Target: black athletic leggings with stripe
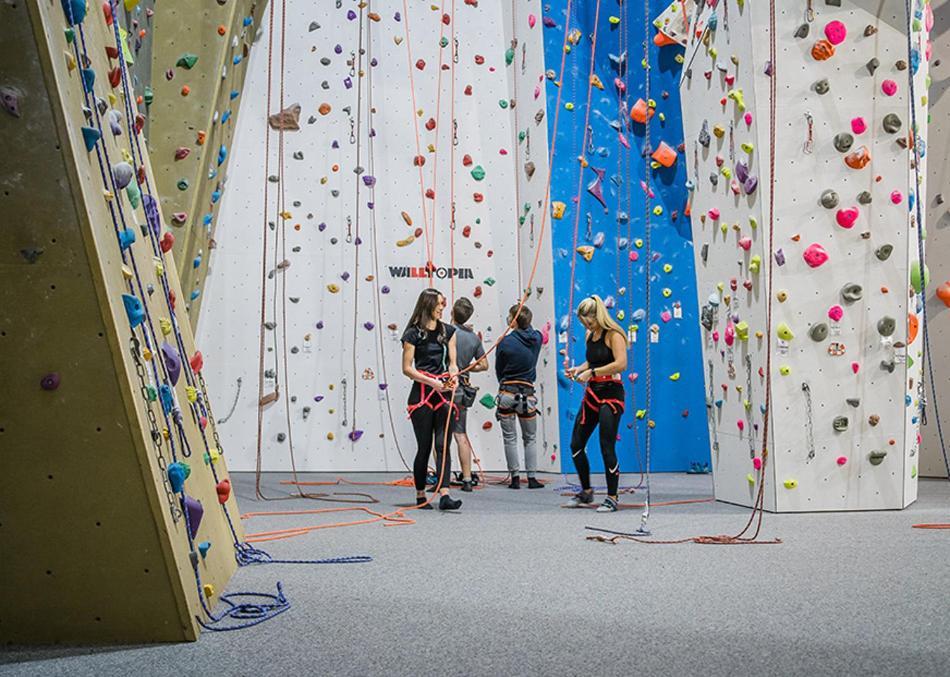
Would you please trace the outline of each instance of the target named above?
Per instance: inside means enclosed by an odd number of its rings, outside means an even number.
[[[623,403],[625,398],[623,385],[618,382],[589,384],[593,394],[601,400],[612,400],[599,405],[585,391],[585,399],[576,418],[570,446],[575,467],[582,487],[585,491],[591,489],[590,474],[590,467],[585,448],[595,429],[599,426],[599,441],[605,469],[608,496],[617,496],[620,475],[619,464],[616,453],[616,440],[623,411]]]
[[[443,487],[449,487],[451,475],[451,455],[448,448],[442,450],[451,409],[447,401],[435,409],[425,405],[415,408],[410,417],[417,443],[417,450],[413,465],[414,484],[417,491],[425,491],[429,459],[434,444],[436,453],[435,472],[439,478],[441,465],[444,457],[445,466],[441,473]],[[408,404],[412,406],[421,400],[422,385],[416,381],[412,388]],[[435,405],[441,401],[436,394],[430,401]],[[449,435],[449,448],[451,443],[451,435]],[[446,392],[445,397],[450,397]]]

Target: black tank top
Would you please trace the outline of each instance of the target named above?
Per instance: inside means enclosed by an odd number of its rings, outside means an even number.
[[[592,334],[587,338],[586,345],[586,360],[590,368],[595,368],[604,366],[614,361],[612,350],[607,344],[606,339],[607,331],[603,331],[599,339],[593,341]]]

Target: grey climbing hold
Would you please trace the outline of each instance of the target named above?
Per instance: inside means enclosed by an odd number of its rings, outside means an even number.
[[[816,82],[814,86],[815,91],[820,95],[824,95],[830,91],[830,85],[828,79],[824,78]]]
[[[877,323],[877,330],[881,336],[886,337],[892,336],[896,329],[896,320],[889,316],[883,316]]]
[[[866,67],[870,74],[873,75],[879,66],[880,62],[878,58],[874,57],[869,61],[867,62]]]
[[[524,170],[526,175],[528,179],[532,178],[536,170],[535,162],[531,161],[525,162]]]
[[[704,147],[709,147],[711,139],[708,129],[708,121],[704,120],[703,124],[698,137],[698,142]]]
[[[325,80],[321,82],[321,88],[325,90],[330,90],[330,86],[329,81]]]
[[[795,37],[801,39],[805,38],[809,35],[810,29],[808,22],[807,23],[801,24],[795,32]]]
[[[899,132],[902,126],[902,122],[900,118],[897,114],[891,113],[884,117],[882,124],[885,132],[893,134]]]
[[[885,244],[878,247],[875,251],[875,256],[881,261],[886,261],[891,255],[893,251],[893,245],[889,244]]]
[[[849,425],[849,421],[848,417],[844,416],[836,416],[833,421],[833,429],[837,432],[842,432],[847,430]]]
[[[17,118],[21,117],[20,106],[19,107],[20,92],[15,88],[8,86],[2,86],[0,89],[0,105],[12,116]]]
[[[895,360],[886,360],[881,362],[881,369],[893,374],[896,366]]]
[[[834,138],[834,147],[840,152],[844,153],[849,151],[854,143],[854,137],[849,133],[843,132],[838,134]]]
[[[863,297],[863,288],[861,285],[854,283],[847,283],[841,290],[841,296],[844,301],[848,303],[853,303],[862,299]]]
[[[20,250],[20,253],[28,263],[35,264],[44,251],[42,248],[25,248]]]
[[[298,160],[303,160],[304,156],[302,151],[295,151],[293,154],[293,159]]]
[[[858,407],[860,404],[860,399],[858,398],[847,398],[846,401],[847,404],[854,408]]]
[[[876,466],[881,464],[888,453],[885,451],[872,451],[869,455],[869,461],[872,465]]]
[[[823,341],[827,338],[829,329],[827,324],[822,322],[823,323],[817,323],[811,326],[808,331],[809,337],[814,341],[819,342]]]
[[[319,23],[315,21],[312,21],[309,25],[308,29],[310,33],[321,28]]]
[[[128,162],[120,162],[113,165],[112,170],[117,189],[124,189],[131,181],[134,176],[134,169]]]
[[[330,65],[331,61],[332,60],[328,57],[325,57],[321,58],[320,63],[325,66],[326,66]]]
[[[857,195],[857,199],[860,204],[865,205],[872,203],[872,194],[868,191],[863,191]]]
[[[835,190],[828,189],[823,192],[820,199],[821,205],[827,209],[832,209],[838,206],[839,202],[839,197]]]

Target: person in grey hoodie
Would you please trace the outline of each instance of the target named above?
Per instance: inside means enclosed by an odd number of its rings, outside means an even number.
[[[536,479],[538,461],[536,440],[537,432],[538,402],[535,392],[536,368],[542,343],[542,333],[531,326],[532,314],[528,307],[516,305],[509,309],[508,324],[512,329],[498,344],[496,351],[496,373],[499,383],[496,417],[501,427],[508,469],[511,477],[509,489],[521,489],[517,432],[516,426],[520,425],[524,447],[525,469],[527,473],[529,489],[542,488],[543,484]]]

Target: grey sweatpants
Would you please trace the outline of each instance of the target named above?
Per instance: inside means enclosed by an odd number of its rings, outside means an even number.
[[[497,398],[497,410],[496,417],[502,430],[504,447],[508,469],[512,475],[518,474],[520,469],[518,447],[517,428],[520,424],[522,439],[524,446],[525,469],[528,477],[535,477],[538,464],[536,438],[537,434],[538,416],[536,411],[537,399],[533,394],[526,397],[529,414],[523,414],[517,411],[518,403],[515,396],[505,393],[500,393]]]

